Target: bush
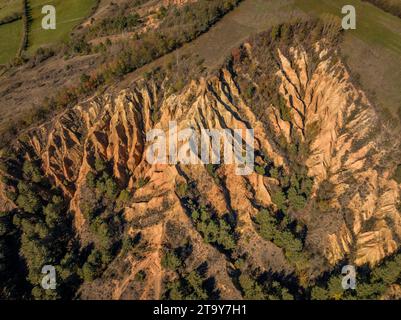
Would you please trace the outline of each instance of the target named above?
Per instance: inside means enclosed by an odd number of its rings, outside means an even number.
[[[113,178],[108,178],[105,183],[105,193],[108,198],[112,200],[114,200],[116,199],[118,194],[119,194],[119,188],[117,184],[114,180]]]
[[[201,234],[205,241],[209,243],[214,243],[221,247],[222,249],[227,250],[234,250],[236,242],[233,227],[223,218],[219,218],[214,215],[210,214],[204,206],[198,210],[192,210],[191,216],[194,221],[196,228]]]
[[[173,251],[167,251],[162,258],[161,263],[162,267],[173,271],[177,271],[180,266],[181,266],[182,262],[175,254]]]
[[[97,217],[91,222],[90,227],[91,229],[96,235],[100,249],[109,250],[112,246],[113,243],[111,231],[111,226],[105,221],[99,217]]]
[[[140,21],[140,17],[137,13],[133,13],[125,16],[120,16],[109,18],[104,19],[94,26],[89,29],[87,36],[88,39],[92,39],[97,37],[101,37],[117,33],[128,32],[132,31],[139,25]]]
[[[42,179],[42,175],[39,169],[34,163],[27,161],[25,161],[23,165],[23,172],[26,178],[31,181],[35,183],[40,183]]]
[[[96,188],[96,175],[92,172],[91,171],[89,172],[88,173],[86,177],[86,181],[89,187],[93,189]]]
[[[272,192],[271,198],[273,202],[277,207],[279,210],[286,211],[287,207],[286,206],[286,199],[285,195],[281,189],[277,189]]]
[[[288,192],[288,203],[289,207],[294,208],[292,209],[300,210],[304,208],[306,204],[306,199],[302,196],[299,195],[294,187],[291,187]]]
[[[104,171],[102,175],[100,178],[96,179],[96,189],[99,193],[103,195],[104,193],[108,199],[113,201],[116,200],[116,199],[119,194],[120,190],[117,184],[112,177],[111,177],[105,172]]]
[[[299,271],[304,269],[307,265],[307,256],[302,252],[303,248],[303,242],[296,237],[292,232],[288,231],[289,227],[289,224],[282,226],[284,219],[281,224],[277,218],[273,216],[275,214],[265,209],[260,211],[257,215],[255,219],[255,223],[257,224],[257,230],[260,235],[265,239],[272,242],[283,249],[286,257],[296,268]]]
[[[255,167],[256,174],[257,173],[260,175],[264,176],[266,174],[265,169],[264,167],[257,165]]]
[[[106,170],[107,168],[106,162],[102,159],[100,157],[96,157],[94,167],[95,165],[95,169],[97,173],[100,173]]]
[[[140,177],[137,182],[137,188],[141,188],[143,187],[149,182],[149,178],[146,178]]]
[[[90,54],[92,49],[91,44],[86,41],[83,37],[78,37],[80,38],[72,38],[67,44],[67,54],[74,54],[85,55]]]
[[[206,300],[209,298],[208,293],[204,288],[205,284],[205,279],[196,271],[191,271],[188,275],[184,276],[180,276],[178,280],[168,283],[166,287],[167,291],[165,295],[165,299],[178,300],[184,300],[182,299],[191,300]]]
[[[277,228],[277,221],[271,214],[268,210],[261,210],[257,215],[255,221],[260,227],[258,231],[263,238],[269,241],[273,240],[275,236]]]
[[[131,198],[131,193],[126,189],[125,189],[121,191],[117,199],[117,202],[121,205],[127,204]]]
[[[38,65],[44,61],[55,55],[55,51],[51,48],[45,48],[39,47],[41,48],[38,48],[34,55],[29,59],[29,61],[28,65],[32,68]]]
[[[28,192],[20,194],[17,198],[16,203],[21,209],[29,213],[34,213],[38,212],[41,208],[41,201],[39,197],[31,191],[28,191]]]
[[[188,185],[185,183],[180,183],[176,185],[176,192],[179,198],[183,198],[187,195],[188,189]]]
[[[88,256],[87,260],[83,266],[82,269],[82,274],[84,281],[88,282],[92,282],[92,281],[100,276],[102,272],[101,270],[102,268],[102,254],[97,250],[93,250],[89,256]]]
[[[201,276],[195,271],[192,271],[185,279],[192,292],[191,293],[188,298],[191,299],[201,300],[205,300],[209,297],[208,296],[206,292],[203,288],[203,280]]]
[[[60,207],[53,203],[49,203],[46,207],[45,206],[43,211],[45,215],[45,218],[46,224],[52,228],[54,228],[62,221],[61,217],[62,211]]]
[[[325,289],[318,287],[313,287],[311,293],[311,299],[314,300],[327,300],[329,296],[328,295],[327,291]]]
[[[239,283],[242,289],[244,298],[247,300],[264,300],[265,296],[262,290],[262,289],[258,283],[250,277],[246,275],[242,274],[239,278]]]

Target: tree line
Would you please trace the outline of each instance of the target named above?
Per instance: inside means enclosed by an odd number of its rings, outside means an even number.
[[[401,18],[401,4],[399,1],[395,0],[362,0],[368,2],[369,2],[383,10],[396,16]]]

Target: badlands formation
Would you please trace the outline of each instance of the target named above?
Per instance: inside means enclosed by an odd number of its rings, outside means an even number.
[[[110,90],[63,112],[52,120],[26,132],[15,147],[24,159],[39,159],[42,171],[52,184],[61,189],[68,203],[68,211],[72,216],[76,236],[84,246],[91,242],[90,230],[84,208],[93,201],[88,183],[88,174],[96,171],[97,158],[110,164],[112,174],[119,188],[127,190],[130,196],[119,209],[125,222],[124,237],[139,234],[147,248],[143,254],[121,251],[106,268],[101,277],[80,287],[79,293],[82,298],[123,298],[161,299],[167,282],[174,280],[174,275],[163,267],[163,248],[176,248],[190,242],[191,254],[185,259],[185,270],[192,270],[206,262],[206,274],[213,278],[220,298],[239,299],[242,295],[232,276],[236,260],[245,254],[250,268],[289,276],[295,273],[307,283],[346,259],[349,264],[375,266],[384,258],[398,251],[401,235],[401,217],[397,207],[399,200],[399,184],[392,179],[393,168],[386,167],[386,160],[392,150],[387,146],[389,137],[379,120],[376,111],[364,92],[352,82],[349,72],[339,57],[320,43],[315,44],[313,53],[298,46],[283,51],[275,47],[276,69],[264,71],[276,82],[282,108],[260,99],[257,107],[239,79],[245,79],[244,64],[258,66],[259,61],[250,42],[240,48],[242,58],[227,65],[213,76],[191,80],[181,91],[174,93],[152,80],[141,80],[118,92]],[[256,171],[246,176],[236,175],[234,165],[211,166],[207,165],[162,164],[150,165],[144,156],[151,143],[146,141],[146,133],[153,129],[168,130],[170,121],[177,121],[179,129],[254,129],[255,165],[267,169],[261,173]],[[261,236],[254,221],[262,207],[277,213],[280,208],[273,193],[283,184],[276,175],[270,173],[277,170],[290,177],[294,169],[294,158],[303,161],[299,166],[313,183],[303,208],[286,211],[292,220],[304,226],[303,250],[308,256],[309,264],[301,267],[288,262],[286,251],[276,243]],[[236,236],[236,247],[229,252],[204,240],[195,226],[190,210],[194,204],[206,206],[219,218],[229,214],[235,219],[232,227]],[[13,210],[17,205],[4,196],[9,187],[2,184],[1,206]],[[302,145],[307,147],[302,156],[289,154],[290,145],[297,146],[299,154]],[[146,273],[145,281],[138,285],[136,275],[141,271]],[[262,84],[256,82],[251,85],[256,91]],[[256,112],[256,107],[264,112]]]

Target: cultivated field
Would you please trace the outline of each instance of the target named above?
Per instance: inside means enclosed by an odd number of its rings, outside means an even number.
[[[52,0],[48,1],[42,0],[28,0],[31,12],[31,17],[30,28],[28,36],[28,53],[34,53],[40,46],[48,46],[67,39],[71,30],[87,17],[91,13],[92,9],[96,4],[98,0]],[[10,61],[16,54],[21,42],[21,37],[23,33],[23,29],[22,20],[0,25],[0,64],[4,64]],[[47,4],[55,6],[56,10],[56,16],[57,26],[56,30],[44,30],[41,26],[42,19],[44,15],[41,13],[42,7]],[[12,14],[13,12],[22,12],[22,0],[0,0],[0,19]]]
[[[96,4],[96,0],[55,0],[51,1],[37,0],[30,0],[33,21],[32,22],[29,38],[30,46],[28,52],[33,52],[40,46],[53,44],[67,39],[70,31],[89,15],[94,5]],[[43,30],[41,26],[42,16],[41,10],[44,4],[50,4],[55,6],[57,14],[57,30]]]
[[[20,44],[20,39],[22,35],[22,21],[18,20],[10,23],[0,25],[0,64],[7,63],[17,52],[18,48]],[[0,0],[0,20],[11,15],[16,12],[22,12],[22,4],[21,0]]]
[[[23,29],[22,20],[19,20],[14,22],[6,24],[0,26],[0,64],[4,64],[8,62],[11,58],[15,56],[19,47]]]

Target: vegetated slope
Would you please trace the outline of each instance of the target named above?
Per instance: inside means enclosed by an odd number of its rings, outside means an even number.
[[[23,30],[22,21],[22,1],[14,1],[2,0],[0,3],[0,70],[9,60],[11,58],[15,56],[18,50]]]
[[[344,260],[359,266],[367,264],[374,268],[380,261],[398,250],[400,237],[399,184],[390,178],[395,168],[387,162],[398,144],[392,145],[390,136],[380,122],[372,105],[362,90],[353,84],[338,52],[338,27],[335,21],[322,22],[313,20],[278,26],[255,37],[233,52],[230,60],[216,75],[190,81],[181,89],[174,88],[167,75],[175,70],[157,70],[146,80],[134,82],[126,90],[101,95],[67,110],[51,121],[25,133],[13,150],[3,157],[1,196],[4,222],[10,258],[3,268],[25,265],[29,283],[6,282],[2,295],[23,293],[38,298],[48,294],[40,289],[37,277],[42,263],[51,260],[62,274],[63,286],[51,295],[72,296],[76,291],[79,298],[148,299],[228,298],[269,299],[308,299],[312,288],[321,281],[320,277],[325,272],[335,271],[336,264]],[[144,139],[151,128],[167,130],[171,120],[177,121],[179,129],[191,127],[198,131],[202,128],[216,129],[251,128],[255,130],[255,172],[247,176],[236,175],[234,165],[149,165],[144,156],[151,145]],[[395,276],[374,295],[393,294],[386,290],[398,281],[400,267],[392,269]],[[336,298],[336,292],[317,287],[325,298]],[[373,297],[358,289],[352,295],[359,297]],[[20,246],[24,263],[14,254]],[[57,235],[61,227],[66,227],[63,238]],[[380,273],[373,281],[383,281]]]

